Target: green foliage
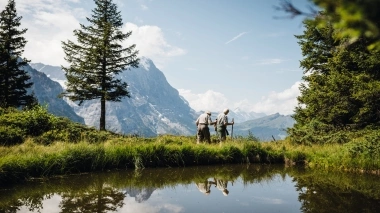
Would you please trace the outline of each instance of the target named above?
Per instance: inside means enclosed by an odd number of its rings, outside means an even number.
[[[9,140],[7,144],[11,145],[15,143],[18,143],[24,139],[29,136],[38,136],[51,129],[53,125],[51,122],[54,117],[53,115],[49,114],[45,108],[41,106],[37,105],[37,106],[30,110],[18,110],[10,108],[8,109],[2,109],[2,113],[0,115],[0,126],[9,130],[7,133],[7,131],[3,131],[4,137],[14,138],[18,140]]]
[[[48,113],[46,108],[39,105],[30,110],[16,111],[12,112],[14,113],[9,113],[5,114],[0,117],[0,124],[3,125],[19,128],[23,130],[27,136],[36,136],[40,135],[44,132],[49,130],[52,126],[51,124],[51,120],[54,116]]]
[[[247,136],[243,136],[239,135],[234,136],[234,139],[240,141],[249,141],[258,142],[261,140],[253,134],[250,130],[248,130],[248,134]]]
[[[57,117],[47,112],[47,107],[37,105],[30,109],[18,110],[14,108],[0,108],[0,131],[1,139],[3,145],[12,145],[23,142],[26,138],[30,137],[37,143],[48,145],[56,141],[67,142],[71,142],[73,143],[81,141],[86,141],[90,143],[95,143],[104,142],[111,138],[116,138],[122,136],[106,131],[98,131],[94,128],[87,127],[81,124],[72,122],[67,118]]]
[[[105,101],[121,101],[121,98],[130,96],[129,92],[127,89],[128,85],[116,76],[127,68],[134,67],[138,67],[139,60],[137,56],[138,51],[134,49],[135,45],[124,48],[120,43],[130,36],[132,32],[123,33],[121,29],[123,25],[121,14],[117,9],[117,5],[111,0],[95,0],[96,8],[92,10],[93,14],[88,18],[89,26],[81,25],[81,29],[73,31],[78,43],[70,41],[62,42],[64,52],[66,56],[65,58],[70,65],[67,67],[62,67],[68,80],[66,92],[62,94],[74,101],[79,101],[79,105],[85,100],[100,99],[101,103],[100,130],[105,130]]]
[[[288,133],[292,141],[303,144],[318,143],[320,144],[333,142],[344,143],[348,141],[344,131],[352,131],[364,129],[368,126],[379,126],[380,122],[380,115],[377,110],[380,106],[380,75],[377,73],[380,68],[380,53],[375,51],[371,51],[367,49],[368,41],[364,38],[357,42],[346,47],[343,46],[348,39],[337,39],[333,36],[336,33],[331,25],[327,25],[323,27],[317,25],[319,17],[314,20],[308,20],[304,22],[306,28],[303,35],[296,36],[299,40],[304,58],[301,62],[301,67],[306,71],[302,79],[306,82],[301,85],[300,90],[301,94],[298,98],[299,104],[296,108],[294,116],[296,123],[293,128],[288,129]]]
[[[358,156],[363,155],[380,160],[380,133],[376,131],[373,132],[367,135],[365,135],[363,139],[351,142],[346,145],[346,147],[354,158]]]
[[[314,17],[319,17],[317,24],[318,26],[323,28],[330,25],[336,32],[334,38],[338,39],[349,38],[345,45],[349,45],[358,42],[363,38],[369,41],[367,45],[369,50],[380,50],[380,16],[377,9],[380,7],[380,2],[377,0],[363,0],[359,1],[347,0],[311,0],[318,9],[310,6],[311,11],[309,12],[302,11],[297,8],[288,0],[281,0],[280,6],[275,7],[279,10],[289,13],[293,17],[301,15],[305,15],[309,18]],[[322,13],[318,10],[322,10]]]
[[[257,137],[249,130],[248,133],[248,135],[246,139],[250,141],[259,142],[259,138]]]
[[[16,107],[28,105],[33,102],[33,95],[28,95],[26,89],[31,87],[33,83],[29,82],[30,76],[21,68],[26,65],[29,61],[24,58],[21,61],[21,56],[26,43],[27,42],[23,36],[27,29],[19,29],[21,17],[18,17],[17,14],[14,0],[9,0],[4,10],[0,14],[0,107]]]
[[[19,144],[23,142],[23,136],[24,134],[21,129],[20,129],[16,127],[12,127],[4,126],[0,125],[0,145],[10,145]]]
[[[324,10],[327,16],[327,17],[319,21],[319,25],[324,26],[330,21],[337,32],[336,37],[340,39],[342,38],[349,37],[349,42],[351,43],[358,42],[363,37],[370,41],[367,45],[370,49],[380,49],[380,16],[376,8],[380,8],[380,2],[377,0],[365,0],[361,1],[343,0],[338,1],[332,0],[314,0],[314,2]]]

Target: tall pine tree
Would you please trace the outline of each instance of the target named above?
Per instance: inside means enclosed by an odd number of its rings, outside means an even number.
[[[138,67],[139,60],[137,56],[138,52],[135,48],[134,44],[125,48],[120,43],[131,35],[131,31],[125,34],[120,30],[123,25],[121,15],[117,8],[116,4],[111,0],[95,0],[96,7],[92,12],[91,18],[87,18],[89,25],[87,26],[81,24],[79,30],[74,30],[74,35],[77,40],[77,44],[71,41],[63,42],[62,43],[65,54],[65,59],[70,65],[66,67],[62,66],[68,81],[66,91],[63,95],[70,98],[73,101],[78,101],[81,105],[85,100],[100,99],[101,108],[100,123],[99,129],[104,131],[106,125],[105,118],[106,110],[105,105],[106,101],[120,101],[124,97],[130,97],[126,82],[122,82],[117,76],[122,71],[131,67]]]
[[[378,110],[380,106],[380,53],[375,50],[369,50],[367,47],[371,41],[365,38],[361,38],[356,42],[350,45],[346,46],[348,38],[337,39],[333,34],[336,33],[331,25],[318,26],[318,17],[314,20],[306,20],[304,34],[297,36],[304,57],[301,61],[301,66],[305,71],[303,78],[304,82],[300,88],[301,94],[298,98],[299,104],[296,108],[293,116],[297,122],[288,132],[291,138],[299,142],[307,141],[316,143],[318,136],[321,143],[328,142],[325,138],[330,135],[339,131],[358,130],[371,126],[380,126],[380,114]]]
[[[9,0],[4,10],[0,14],[0,107],[18,107],[27,105],[34,100],[33,96],[27,94],[27,88],[31,87],[33,83],[29,81],[31,77],[21,68],[29,62],[26,58],[21,59],[21,56],[24,51],[24,47],[27,42],[23,36],[27,29],[18,29],[22,17],[17,16],[16,8],[14,0]]]

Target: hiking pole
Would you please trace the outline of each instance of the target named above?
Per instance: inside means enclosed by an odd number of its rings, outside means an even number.
[[[233,124],[232,124],[231,137],[232,140],[233,138]],[[234,122],[234,118],[232,118],[232,122]]]

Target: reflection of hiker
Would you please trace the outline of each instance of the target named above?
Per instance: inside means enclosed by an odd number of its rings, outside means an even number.
[[[224,113],[220,113],[217,117],[217,131],[219,138],[220,141],[222,141],[226,140],[226,135],[228,134],[227,130],[227,126],[229,125],[233,125],[235,123],[233,122],[229,123],[228,120],[227,114],[229,113],[229,109],[227,108],[222,112]]]
[[[209,195],[211,191],[210,189],[212,184],[216,184],[213,182],[208,180],[204,180],[206,181],[200,183],[196,183],[196,185],[199,191],[205,194],[205,195]]]
[[[222,191],[223,195],[226,196],[230,193],[229,192],[227,188],[228,181],[223,179],[218,179],[214,178],[214,181],[217,188],[221,191]],[[231,181],[232,186],[233,185],[233,181]]]
[[[216,123],[211,121],[211,112],[208,111],[200,115],[196,121],[197,129],[197,143],[199,143],[203,141],[208,141],[206,142],[211,143],[209,127],[207,126]]]

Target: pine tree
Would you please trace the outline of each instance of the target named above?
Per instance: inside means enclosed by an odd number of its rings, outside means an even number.
[[[131,31],[127,33],[122,33],[121,28],[123,24],[120,12],[117,10],[117,6],[110,0],[95,0],[96,7],[92,12],[91,18],[87,18],[90,26],[80,25],[80,30],[74,30],[74,35],[77,39],[77,43],[70,41],[62,42],[64,52],[66,56],[65,59],[70,65],[66,67],[62,66],[68,81],[66,92],[62,94],[73,101],[78,101],[81,105],[85,100],[100,99],[101,108],[100,125],[99,130],[105,130],[105,114],[106,110],[105,105],[106,101],[120,101],[124,97],[130,97],[126,82],[122,82],[117,76],[122,71],[131,67],[138,67],[139,60],[137,57],[138,52],[135,48],[134,44],[125,48],[119,43],[131,36]]]
[[[25,57],[21,61],[21,56],[24,51],[24,47],[27,42],[22,35],[26,33],[27,29],[18,29],[22,17],[18,17],[17,14],[14,0],[9,0],[7,6],[0,14],[0,107],[17,107],[24,106],[31,102],[33,98],[33,96],[27,94],[27,88],[31,87],[33,83],[29,82],[30,76],[21,68],[29,62]]]
[[[327,136],[342,130],[359,130],[371,126],[380,126],[380,114],[378,110],[380,106],[380,75],[378,71],[380,70],[380,53],[375,50],[369,50],[367,47],[371,41],[365,38],[361,38],[356,42],[350,45],[346,46],[348,38],[338,39],[334,36],[335,31],[331,25],[326,25],[323,27],[318,26],[318,20],[305,20],[305,30],[303,35],[296,36],[299,40],[304,58],[300,61],[301,67],[305,70],[305,74],[302,79],[306,82],[300,86],[301,95],[298,98],[299,105],[296,107],[294,116],[296,123],[293,128],[290,128],[288,132],[291,138],[300,141],[305,137],[309,141],[317,141],[315,137],[322,136]],[[325,138],[319,142],[327,142]]]

